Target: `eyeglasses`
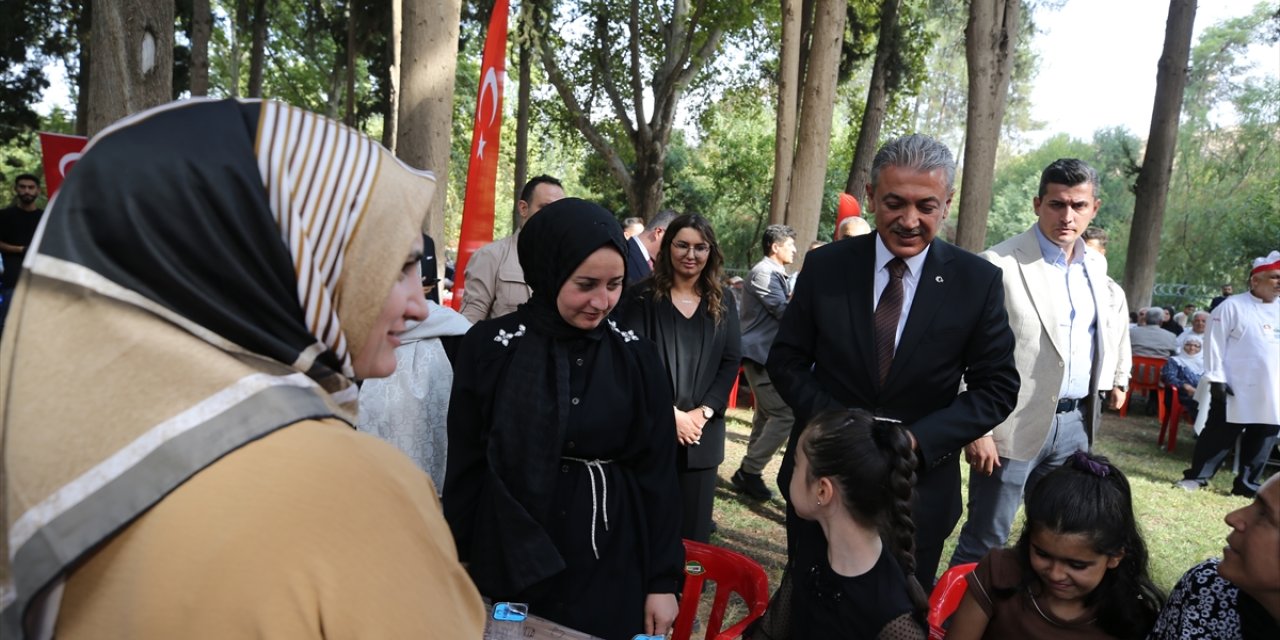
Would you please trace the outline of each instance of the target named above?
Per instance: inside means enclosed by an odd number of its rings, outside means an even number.
[[[704,243],[693,245],[683,241],[673,241],[671,245],[674,250],[684,253],[688,253],[691,249],[696,254],[703,255],[708,254],[711,249],[711,245]]]

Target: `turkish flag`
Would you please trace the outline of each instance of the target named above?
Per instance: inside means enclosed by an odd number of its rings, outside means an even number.
[[[43,132],[39,132],[42,153],[46,187],[48,198],[52,199],[69,170],[80,157],[82,152],[88,141],[85,137]]]
[[[452,303],[455,309],[460,308],[465,291],[465,269],[470,256],[478,248],[492,241],[494,224],[496,182],[499,144],[502,121],[502,102],[508,23],[508,0],[496,0],[489,24],[483,55],[465,193],[456,267],[456,275]]]

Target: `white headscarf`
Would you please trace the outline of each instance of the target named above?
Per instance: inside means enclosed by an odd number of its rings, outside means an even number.
[[[1203,344],[1201,337],[1193,333],[1185,338],[1179,348],[1184,349],[1186,344],[1193,343],[1199,345],[1203,348],[1193,355],[1187,354],[1184,350],[1180,350],[1173,358],[1177,362],[1192,373],[1198,376],[1203,375],[1204,371]]]

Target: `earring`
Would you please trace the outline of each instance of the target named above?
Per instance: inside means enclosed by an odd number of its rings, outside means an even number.
[[[822,502],[819,498],[817,501],[817,506],[822,506]]]

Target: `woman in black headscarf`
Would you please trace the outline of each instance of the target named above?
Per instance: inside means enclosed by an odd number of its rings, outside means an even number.
[[[664,634],[675,618],[683,555],[679,534],[678,502],[672,398],[655,346],[606,320],[623,292],[625,243],[616,220],[602,207],[577,199],[563,199],[546,207],[523,228],[518,246],[519,260],[534,294],[514,313],[477,324],[465,337],[458,356],[449,419],[449,448],[444,507],[463,561],[482,593],[495,600],[529,602],[531,613],[599,637],[628,639],[639,633]]]

